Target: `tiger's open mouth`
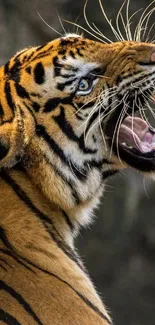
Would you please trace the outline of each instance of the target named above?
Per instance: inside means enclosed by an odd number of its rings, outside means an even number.
[[[119,131],[118,140],[119,145],[123,146],[131,150],[137,151],[137,153],[144,155],[144,154],[149,153],[150,153],[155,150],[155,130],[149,127],[147,123],[142,119],[138,117],[135,117],[127,116],[124,120],[120,127]]]
[[[142,171],[155,171],[155,130],[145,121],[141,118],[136,116],[133,117],[128,114],[124,119],[115,135],[114,140],[112,134],[117,120],[115,116],[111,118],[108,124],[107,132],[109,144],[115,154],[120,160],[124,161],[129,165]]]

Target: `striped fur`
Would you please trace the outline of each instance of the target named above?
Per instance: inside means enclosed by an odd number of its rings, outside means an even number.
[[[96,207],[103,192],[105,180],[124,167],[115,153],[111,155],[107,139],[107,151],[104,145],[98,121],[99,113],[99,105],[95,106],[100,94],[104,90],[101,108],[101,115],[108,108],[112,108],[112,100],[107,94],[112,89],[116,89],[115,100],[120,101],[121,91],[124,97],[124,90],[131,86],[130,77],[133,83],[142,73],[143,79],[147,72],[136,63],[150,60],[150,55],[155,49],[155,45],[132,42],[123,42],[107,45],[74,36],[55,40],[43,46],[26,49],[15,55],[0,71],[0,222],[0,323],[20,325],[36,324],[43,325],[73,324],[90,325],[106,325],[111,324],[110,318],[88,275],[86,270],[74,247],[74,239],[80,227],[89,223],[92,218],[92,211]],[[89,76],[92,83],[92,89],[85,95],[77,92],[80,79]],[[147,73],[149,81],[151,72],[154,76],[154,69]],[[103,133],[106,125],[106,120],[102,125]]]

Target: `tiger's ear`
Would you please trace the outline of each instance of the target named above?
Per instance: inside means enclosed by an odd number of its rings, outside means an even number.
[[[0,168],[5,167],[11,167],[15,165],[22,157],[24,154],[26,146],[28,145],[32,138],[34,134],[35,126],[34,118],[28,110],[25,113],[21,106],[17,105],[15,109],[14,116],[11,120],[1,123],[0,124]]]

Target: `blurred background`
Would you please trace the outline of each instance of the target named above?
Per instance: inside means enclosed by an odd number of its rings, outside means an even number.
[[[89,229],[83,230],[78,238],[77,243],[81,255],[98,290],[110,311],[115,325],[155,325],[155,213],[155,184],[152,180],[148,180],[133,171],[126,171],[115,177],[107,184],[105,194],[99,209],[96,213],[96,219]],[[15,52],[30,45],[39,45],[51,40],[59,36],[42,21],[44,20],[60,33],[64,33],[63,27],[68,32],[76,32],[77,28],[64,22],[62,27],[58,14],[63,19],[67,19],[86,27],[83,16],[84,0],[0,0],[0,64],[4,64]],[[87,8],[87,14],[89,21],[96,24],[106,36],[116,41],[101,11],[98,0],[89,0]],[[102,0],[106,12],[109,18],[115,20],[117,12],[122,4],[124,0]],[[130,13],[132,14],[141,8],[145,8],[150,2],[147,0],[131,0],[130,7]],[[134,17],[134,22],[132,25],[133,32],[141,12]],[[150,22],[150,26],[154,21],[155,13]],[[152,37],[154,36],[155,26],[152,30]],[[85,32],[86,37],[93,37]],[[41,15],[42,19],[38,16]]]

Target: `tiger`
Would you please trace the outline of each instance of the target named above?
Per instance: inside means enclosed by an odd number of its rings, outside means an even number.
[[[112,325],[111,316],[96,289],[75,247],[75,239],[81,227],[86,226],[93,220],[94,210],[98,205],[105,189],[107,179],[127,167],[131,167],[150,177],[155,172],[155,131],[145,117],[147,107],[151,110],[149,102],[153,100],[155,80],[155,45],[152,43],[124,40],[108,44],[76,34],[67,34],[44,45],[26,48],[13,56],[5,65],[0,67],[0,290],[0,324],[19,325],[70,325]]]

